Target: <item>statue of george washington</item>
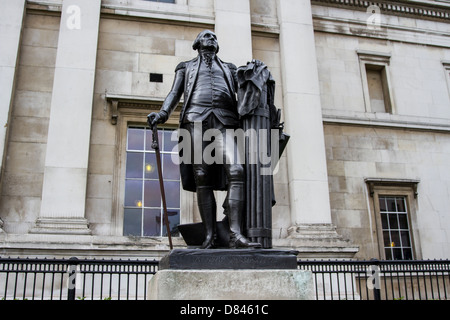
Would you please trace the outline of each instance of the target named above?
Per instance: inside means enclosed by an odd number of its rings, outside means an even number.
[[[243,224],[245,199],[245,174],[242,162],[235,158],[239,155],[237,143],[224,143],[227,129],[236,129],[240,124],[236,101],[237,85],[237,69],[235,65],[221,61],[217,56],[219,49],[217,38],[214,32],[205,29],[197,37],[193,44],[193,49],[198,51],[198,56],[190,61],[182,62],[176,67],[173,85],[159,112],[154,112],[148,115],[148,121],[153,126],[157,124],[166,122],[169,116],[178,104],[184,93],[184,101],[180,116],[180,127],[190,134],[191,161],[181,161],[180,170],[183,188],[189,191],[196,192],[200,214],[206,236],[200,248],[215,248],[217,235],[216,218],[216,203],[213,190],[227,190],[227,195],[224,205],[224,213],[228,216],[229,234],[229,248],[243,248],[260,247],[260,243],[252,243],[243,234]],[[216,146],[220,146],[216,150],[223,158],[212,164],[202,157],[201,161],[195,161],[194,157],[198,154],[198,150],[203,151],[210,142],[203,141],[204,133],[210,128],[220,133],[215,137]]]

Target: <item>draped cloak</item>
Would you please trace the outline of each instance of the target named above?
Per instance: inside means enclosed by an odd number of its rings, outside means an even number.
[[[253,242],[259,242],[263,248],[272,248],[272,207],[275,203],[273,175],[261,172],[270,168],[270,164],[261,163],[260,155],[271,157],[271,129],[277,126],[277,110],[274,105],[275,82],[266,64],[251,62],[237,69],[238,88],[237,92],[238,98],[238,112],[240,116],[244,132],[252,130],[258,134],[251,136],[245,135],[245,158],[246,186],[246,205],[244,227],[248,239]],[[266,137],[262,137],[259,133],[267,133]]]

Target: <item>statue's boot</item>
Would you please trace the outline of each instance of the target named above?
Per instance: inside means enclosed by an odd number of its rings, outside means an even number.
[[[197,195],[198,205],[203,225],[205,232],[205,239],[201,246],[202,249],[209,249],[215,247],[216,233],[216,204],[212,187],[197,187]]]
[[[230,248],[257,248],[261,247],[261,243],[255,243],[248,240],[242,233],[242,225],[244,209],[244,205],[245,203],[243,199],[244,195],[244,184],[239,182],[234,182],[230,187],[227,200],[227,211],[230,230],[230,237],[229,244]]]

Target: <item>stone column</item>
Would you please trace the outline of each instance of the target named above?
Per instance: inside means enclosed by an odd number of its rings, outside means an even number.
[[[251,25],[250,7],[249,0],[215,0],[215,32],[218,38],[219,46],[219,57],[224,61],[234,63],[238,67],[245,64],[252,59],[252,48]]]
[[[313,27],[310,0],[278,0],[277,5],[280,30],[280,47],[285,127],[286,131],[291,137],[287,151],[291,217],[292,226],[288,230],[289,238],[297,238],[309,241],[313,244],[315,239],[332,238],[339,238],[332,224],[329,195],[326,158],[318,75]]]
[[[14,96],[14,90],[21,36],[25,10],[25,0],[18,0],[14,1],[6,0],[0,0],[0,6],[2,9],[0,12],[0,41],[1,45],[0,64],[0,162],[0,172],[3,173],[4,159],[7,142],[7,136],[10,112]]]
[[[95,73],[101,0],[64,0],[63,4],[54,78],[45,165],[41,209],[40,214],[32,233],[90,234],[85,214],[88,160],[91,128],[91,119]]]
[[[235,64],[238,67],[244,65],[252,59],[252,45],[250,7],[249,0],[215,0],[215,32],[218,38],[219,47],[219,51],[218,55],[223,61]],[[215,191],[216,202],[221,205],[224,201],[227,193],[223,191]],[[224,208],[218,204],[217,209],[218,221],[224,217],[222,213]]]

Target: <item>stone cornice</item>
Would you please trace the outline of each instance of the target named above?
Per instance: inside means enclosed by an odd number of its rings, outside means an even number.
[[[116,125],[120,114],[130,112],[134,115],[138,110],[142,113],[147,113],[153,111],[159,111],[162,105],[164,100],[163,98],[147,97],[143,96],[127,95],[110,93],[106,93],[105,96],[106,101],[110,103],[111,117],[111,124]],[[173,115],[177,120],[179,115],[179,110],[173,112]],[[180,101],[178,106],[182,106],[182,101]]]
[[[313,5],[331,6],[352,9],[362,11],[366,11],[368,7],[374,5],[380,8],[381,13],[388,14],[414,17],[418,18],[445,21],[450,21],[450,3],[441,2],[402,0],[397,1],[381,0],[310,0]]]

